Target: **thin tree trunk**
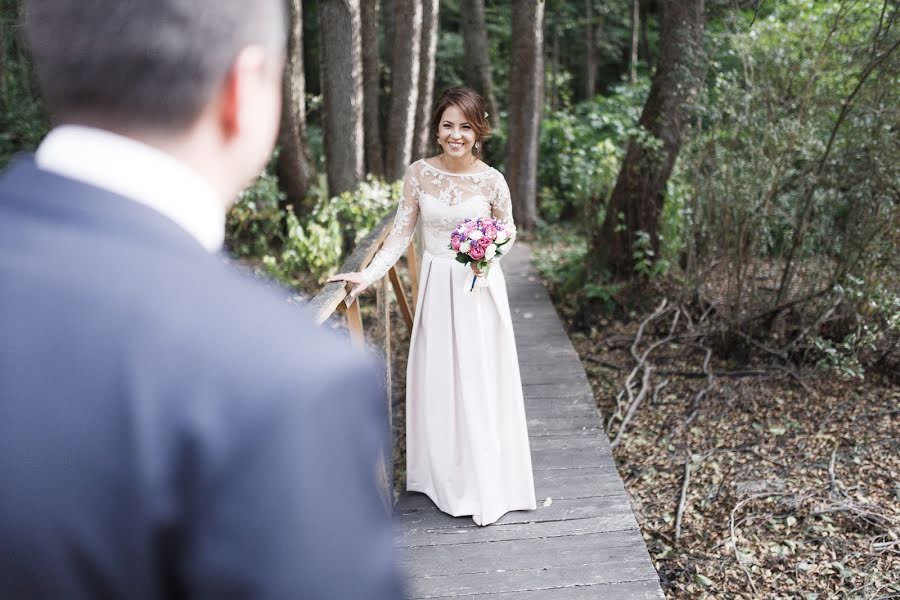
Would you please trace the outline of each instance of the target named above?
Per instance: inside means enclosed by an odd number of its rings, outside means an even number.
[[[325,149],[329,194],[334,196],[354,188],[364,178],[363,133],[362,119],[363,106],[360,22],[360,0],[319,0],[321,47],[321,81],[323,96]]]
[[[13,31],[13,24],[6,19],[12,19],[12,10],[9,15],[4,14],[0,14],[0,100],[5,102],[6,94],[6,77],[8,54],[7,42],[8,30]],[[8,108],[0,104],[0,109],[5,110]],[[4,6],[4,13],[7,11]],[[4,4],[3,0],[0,1]]]
[[[286,68],[283,77],[283,104],[279,137],[280,150],[277,168],[279,183],[286,196],[286,204],[292,204],[299,213],[305,213],[307,208],[305,204],[306,194],[315,175],[314,168],[308,149],[306,125],[305,84],[303,53],[303,25],[301,0],[291,0],[289,5],[291,22],[288,44]]]
[[[365,162],[367,172],[380,176],[384,176],[383,147],[381,133],[380,102],[381,67],[378,36],[379,0],[362,0],[361,5],[361,39],[363,70]]]
[[[401,179],[411,160],[418,92],[422,17],[422,0],[394,0],[394,28],[395,32],[392,56],[392,70],[391,101],[385,140],[387,145],[385,166],[388,179],[393,180]]]
[[[551,95],[550,99],[551,107],[551,111],[556,112],[559,108],[559,80],[560,46],[560,29],[558,17],[554,17],[553,38],[551,54]]]
[[[508,134],[507,177],[509,183],[515,219],[518,227],[525,231],[532,231],[537,217],[537,170],[539,131],[543,102],[544,69],[543,64],[543,28],[544,2],[540,0],[512,0],[512,48],[510,72],[517,75],[510,80],[509,96],[510,100]]]
[[[429,149],[429,143],[432,139],[432,133],[430,127],[430,116],[432,100],[434,94],[435,64],[439,22],[439,0],[423,0],[423,12],[420,53],[420,66],[418,88],[418,99],[416,112],[412,160],[416,160],[425,156]]]
[[[634,85],[637,81],[637,71],[638,51],[640,24],[640,19],[639,0],[633,0],[632,21],[631,57],[630,60],[630,82]]]
[[[461,0],[460,4],[461,22],[461,32],[463,37],[465,68],[465,83],[480,93],[484,99],[491,126],[496,129],[499,124],[499,118],[491,69],[489,47],[486,26],[484,0]]]
[[[649,10],[646,0],[642,4],[639,0],[639,12],[643,14],[643,18],[640,21],[640,52],[647,64],[652,64],[652,58],[650,52],[648,32],[648,22]]]
[[[594,97],[596,90],[596,75],[597,69],[595,32],[594,25],[593,0],[585,0],[586,21],[585,36],[585,98],[589,100]]]
[[[395,27],[395,0],[381,0],[381,14],[384,37],[384,66],[389,75],[393,69],[392,63],[393,59],[394,35]]]
[[[606,270],[614,279],[627,279],[635,274],[635,241],[639,235],[648,235],[654,261],[659,255],[659,221],[667,183],[681,146],[685,113],[701,83],[707,60],[703,50],[704,0],[666,0],[661,3],[660,58],[640,120],[640,126],[660,142],[661,147],[655,150],[634,139],[630,140],[607,210],[602,228],[595,228],[592,238],[592,250],[589,254],[589,271],[594,278]]]

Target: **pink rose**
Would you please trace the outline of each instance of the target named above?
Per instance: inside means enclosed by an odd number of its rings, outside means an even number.
[[[477,245],[481,246],[482,248],[486,248],[494,242],[489,238],[490,237],[484,236],[477,241]]]
[[[454,235],[451,240],[451,246],[453,250],[458,252],[460,247],[460,239],[459,237]]]
[[[497,228],[492,224],[489,223],[483,227],[482,231],[484,235],[492,240],[496,238],[497,232]]]
[[[485,247],[481,246],[482,245],[476,243],[472,245],[472,247],[468,253],[471,258],[476,261],[479,261],[483,259],[485,254]]]

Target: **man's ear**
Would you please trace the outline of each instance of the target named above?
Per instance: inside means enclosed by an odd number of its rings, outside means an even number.
[[[259,46],[249,46],[242,49],[238,54],[228,73],[221,91],[220,99],[219,120],[224,136],[229,139],[234,137],[240,132],[245,111],[252,110],[252,102],[258,86],[260,86],[266,65],[266,57],[264,49]]]

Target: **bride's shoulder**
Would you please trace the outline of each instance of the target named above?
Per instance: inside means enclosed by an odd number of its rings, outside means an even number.
[[[424,157],[417,160],[412,163],[409,167],[420,167],[418,168],[429,166],[436,167],[438,163],[437,156],[433,156],[431,157]]]

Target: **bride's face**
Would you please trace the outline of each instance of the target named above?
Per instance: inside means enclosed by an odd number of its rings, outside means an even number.
[[[441,147],[450,158],[460,158],[471,156],[474,145],[477,141],[475,133],[472,127],[468,122],[463,112],[456,105],[450,105],[443,113],[439,126],[438,135]]]

